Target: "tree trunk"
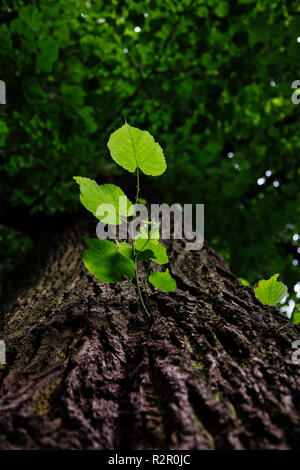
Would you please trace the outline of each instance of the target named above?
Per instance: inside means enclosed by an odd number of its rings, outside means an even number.
[[[174,293],[167,294],[152,290],[144,294],[151,318],[146,317],[131,286],[127,282],[113,285],[101,283],[86,271],[81,259],[84,246],[82,234],[95,235],[85,217],[38,247],[29,265],[23,267],[19,279],[8,280],[3,290],[4,305],[0,319],[0,338],[6,340],[7,364],[0,369],[0,449],[168,449],[294,449],[300,446],[300,366],[292,363],[292,342],[300,338],[300,328],[290,325],[278,331],[287,322],[282,314],[273,307],[274,326],[270,324],[268,310],[256,300],[252,288],[242,286],[219,256],[207,246],[198,252],[186,251],[182,241],[169,241],[166,245],[171,258],[170,269],[179,286]]]

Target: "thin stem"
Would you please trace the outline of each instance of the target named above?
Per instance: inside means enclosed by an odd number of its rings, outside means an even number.
[[[136,285],[128,278],[126,276],[125,280],[126,279],[133,288],[134,286],[134,289],[136,289]]]
[[[137,166],[137,179],[136,192],[135,205],[137,205],[138,198],[140,189],[139,180],[139,169]],[[136,251],[134,243],[134,241],[132,238],[132,245],[135,258],[136,256]],[[133,235],[132,233],[131,236]]]
[[[287,326],[292,324],[290,321],[284,325],[277,330],[278,331],[282,330],[283,329]]]
[[[270,306],[268,306],[268,311],[271,323],[273,326],[273,318],[270,310]]]
[[[147,277],[148,277],[152,263],[152,260],[150,260],[147,272]]]
[[[148,311],[143,299],[140,287],[139,280],[138,263],[137,259],[138,255],[136,248],[135,249],[134,239],[132,239],[132,244],[134,255],[135,271],[135,275],[136,285],[135,287],[137,290],[138,295],[143,308],[145,312],[149,318],[151,317],[149,311]],[[136,193],[135,204],[137,204],[139,195],[140,188],[139,175],[139,168],[137,168],[137,180]]]
[[[136,199],[135,202],[137,205],[139,194],[140,189],[139,174],[139,169],[137,166],[137,185],[136,189],[137,189],[136,195]]]
[[[152,261],[150,260],[147,271],[146,276],[144,280],[144,286],[147,293],[147,281],[146,281],[149,276],[150,269],[151,267]]]
[[[135,257],[135,268],[137,289],[138,295],[142,305],[145,312],[148,316],[149,318],[151,317],[144,302],[141,291],[139,283],[139,278],[138,269],[137,260]]]
[[[123,221],[129,225],[129,223],[126,216],[126,218],[123,218],[123,216],[119,215],[119,218]]]

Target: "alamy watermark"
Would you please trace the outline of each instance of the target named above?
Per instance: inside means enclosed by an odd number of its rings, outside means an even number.
[[[292,355],[292,363],[296,365],[300,365],[300,340],[294,340],[292,344],[292,349],[296,349],[295,350]]]
[[[0,104],[6,104],[6,86],[4,81],[0,80]]]
[[[293,104],[298,105],[300,102],[300,89],[299,91],[300,85],[300,80],[294,80],[291,85],[292,88],[297,90],[295,92],[294,91],[291,97],[291,100]]]
[[[129,237],[133,239],[138,237],[146,240],[150,238],[158,238],[157,234],[161,228],[161,238],[165,240],[172,238],[185,240],[185,248],[188,250],[199,250],[203,247],[204,241],[204,204],[184,204],[183,208],[179,203],[170,206],[166,203],[160,204],[150,204],[150,212],[145,204],[135,204],[131,215],[135,218],[129,222],[128,217],[119,215],[126,213],[127,198],[121,195],[119,199],[118,212],[113,204],[100,204],[97,209],[96,215],[101,221],[97,224],[96,233],[98,238],[101,239],[125,240]],[[118,236],[116,225],[111,221],[116,221],[118,217],[122,220],[118,227]]]
[[[0,365],[5,365],[6,363],[6,349],[5,342],[1,340],[0,341]]]

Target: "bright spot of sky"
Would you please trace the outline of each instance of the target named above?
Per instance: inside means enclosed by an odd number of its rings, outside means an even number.
[[[294,309],[295,305],[295,301],[293,300],[289,300],[288,304],[290,305],[281,308],[280,310],[287,313],[287,316],[290,318]]]
[[[300,36],[297,37],[297,42],[300,43]]]
[[[273,184],[275,188],[276,186],[276,188],[280,186],[280,185],[279,181],[274,181]]]
[[[126,55],[128,53],[128,49],[126,48],[124,48],[123,51]]]
[[[298,266],[299,262],[297,259],[294,259],[293,261],[293,265],[296,266]]]
[[[293,241],[298,241],[299,239],[299,234],[295,233],[293,236]]]
[[[98,18],[97,21],[97,23],[102,24],[106,21],[104,18]]]
[[[267,170],[265,174],[266,174],[267,177],[270,177],[272,175],[272,171],[271,170]]]
[[[274,87],[276,86],[275,80],[274,82],[273,79],[270,83],[271,86]]]
[[[300,298],[300,282],[297,282],[294,286],[294,290],[296,293],[298,298],[299,296]]]
[[[138,33],[141,32],[141,28],[138,26],[137,25],[134,29],[134,31]]]
[[[229,152],[228,154],[228,158],[233,158],[234,155],[233,152]]]
[[[146,11],[144,14],[145,19],[146,18],[148,17],[148,13]]]
[[[261,186],[262,185],[264,184],[266,180],[265,179],[263,176],[261,179],[260,177],[257,181],[257,184]]]

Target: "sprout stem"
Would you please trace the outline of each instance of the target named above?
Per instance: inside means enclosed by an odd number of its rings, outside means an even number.
[[[148,316],[149,318],[151,317],[144,302],[141,291],[139,283],[139,279],[138,268],[137,260],[135,257],[135,268],[137,289],[138,295],[142,305],[145,312]]]
[[[136,286],[139,298],[143,308],[145,312],[148,316],[149,318],[151,317],[149,311],[148,311],[143,299],[141,291],[139,282],[138,263],[137,259],[138,255],[138,253],[136,253],[135,245],[134,244],[134,240],[132,240],[133,247],[134,253],[135,266],[135,270]],[[139,169],[137,166],[137,184],[136,189],[137,189],[136,193],[136,197],[135,204],[137,204],[139,195],[140,188],[139,175]]]
[[[279,331],[283,329],[289,325],[291,325],[291,322],[289,322],[287,323],[278,329],[277,331]]]
[[[136,189],[137,189],[136,195],[136,199],[135,202],[137,205],[139,194],[140,189],[139,174],[139,169],[137,166],[137,185]]]
[[[273,326],[273,318],[270,310],[270,306],[268,306],[268,311],[271,323]]]

